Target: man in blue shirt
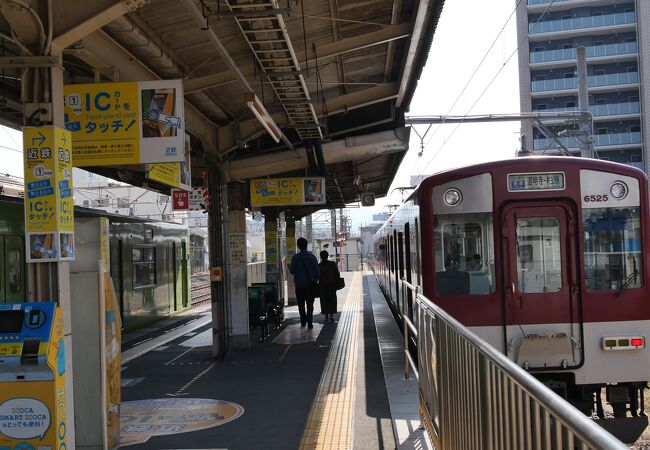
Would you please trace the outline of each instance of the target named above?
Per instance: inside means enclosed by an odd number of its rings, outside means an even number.
[[[294,276],[295,289],[298,307],[300,315],[301,326],[308,325],[309,329],[313,328],[313,308],[314,298],[311,288],[319,279],[319,267],[316,257],[311,253],[307,251],[307,240],[301,237],[297,241],[297,246],[299,250],[292,258],[290,266],[290,271]]]

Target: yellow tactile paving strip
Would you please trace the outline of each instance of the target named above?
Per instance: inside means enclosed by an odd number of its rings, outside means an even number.
[[[355,272],[344,306],[320,382],[301,442],[300,450],[323,449],[351,449],[353,442],[353,423],[357,350],[357,338],[362,311],[361,307],[362,289],[360,272]]]

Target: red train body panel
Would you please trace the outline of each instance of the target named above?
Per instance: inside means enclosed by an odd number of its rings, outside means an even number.
[[[482,164],[439,173],[424,180],[408,200],[390,218],[375,236],[375,272],[397,315],[411,315],[410,299],[402,293],[401,279],[419,287],[424,295],[532,373],[543,379],[575,403],[581,403],[586,411],[601,387],[608,386],[608,394],[625,386],[630,412],[638,409],[638,394],[650,377],[650,357],[645,340],[650,333],[650,282],[647,275],[650,266],[648,208],[648,183],[645,174],[636,168],[610,162],[567,157],[530,157]],[[620,400],[612,402],[618,418],[625,415]]]

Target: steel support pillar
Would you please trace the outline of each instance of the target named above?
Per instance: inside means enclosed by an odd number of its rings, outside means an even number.
[[[65,414],[66,422],[65,432],[68,445],[73,448],[75,443],[73,373],[72,355],[73,354],[71,316],[73,312],[71,308],[69,263],[65,262],[29,263],[28,282],[28,298],[24,301],[39,302],[55,301],[63,313],[64,318],[65,374],[66,384],[65,388],[66,406]],[[34,68],[25,71],[25,79],[34,80],[29,87],[27,83],[22,83],[23,91],[21,95],[24,111],[33,110],[36,103],[46,107],[46,113],[41,116],[33,113],[34,119],[38,119],[41,124],[58,126],[56,127],[65,128],[63,105],[63,68],[57,65],[44,68]],[[53,46],[48,49],[33,46],[36,56],[49,53],[45,56],[63,57],[61,51]],[[47,9],[38,13],[44,23],[48,23]]]
[[[228,189],[227,178],[220,162],[210,162],[208,166],[209,170],[209,188],[211,199],[210,212],[208,218],[209,255],[211,272],[211,292],[213,351],[213,358],[223,359],[228,355],[231,345],[229,334],[230,325],[229,300],[230,291],[229,286],[228,247],[227,243],[228,231],[228,206],[227,195]],[[221,280],[216,279],[212,276],[213,268],[221,272]]]

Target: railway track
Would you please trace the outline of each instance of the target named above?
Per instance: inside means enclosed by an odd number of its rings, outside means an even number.
[[[207,303],[211,300],[211,289],[210,285],[209,272],[203,272],[192,275],[190,284],[191,288],[191,306],[194,307]]]

